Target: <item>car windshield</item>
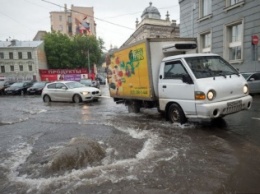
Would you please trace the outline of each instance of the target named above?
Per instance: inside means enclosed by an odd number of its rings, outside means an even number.
[[[38,83],[34,83],[33,86],[34,87],[44,87],[45,86],[45,82],[36,82]]]
[[[69,89],[78,88],[85,87],[85,86],[78,82],[70,82],[66,83],[66,85]]]
[[[21,82],[17,83],[15,83],[10,86],[12,87],[22,87],[23,85],[23,83]]]
[[[195,57],[185,58],[186,61],[190,67],[197,79],[204,78],[219,76],[223,76],[225,77],[228,75],[232,75],[234,74],[239,75],[239,72],[227,62],[225,60],[218,56],[202,56],[198,57]]]
[[[80,83],[84,84],[88,84],[91,85],[92,84],[92,80],[80,80]]]

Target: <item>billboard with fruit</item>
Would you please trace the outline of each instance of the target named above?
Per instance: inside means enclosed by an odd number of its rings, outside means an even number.
[[[146,97],[150,97],[150,89],[149,74],[146,45],[145,43],[140,43],[140,44],[115,52],[110,58],[108,66],[108,79],[110,94],[113,97],[129,97],[127,96],[135,97],[139,97],[141,98]]]

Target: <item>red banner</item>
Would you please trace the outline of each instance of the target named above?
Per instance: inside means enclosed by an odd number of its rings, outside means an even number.
[[[95,74],[93,73],[88,74],[88,70],[86,69],[39,69],[39,70],[41,81],[55,81],[59,80],[74,81],[80,81],[80,79],[90,79],[94,80],[95,78]]]

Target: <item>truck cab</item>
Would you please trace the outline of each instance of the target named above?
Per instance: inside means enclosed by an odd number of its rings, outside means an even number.
[[[243,76],[240,75],[238,71],[227,62],[219,56],[215,54],[186,54],[184,55],[178,55],[164,58],[160,66],[158,82],[159,110],[165,112],[168,119],[173,122],[185,123],[189,119],[195,118],[206,119],[212,119],[221,117],[250,108],[252,103],[252,98],[248,93],[248,86],[246,81]]]

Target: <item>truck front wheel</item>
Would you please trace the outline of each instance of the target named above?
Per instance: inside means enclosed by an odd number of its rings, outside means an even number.
[[[179,105],[175,104],[174,104],[170,105],[170,106],[168,110],[168,116],[169,120],[173,123],[177,123],[184,124],[187,120],[184,113],[182,109]]]

